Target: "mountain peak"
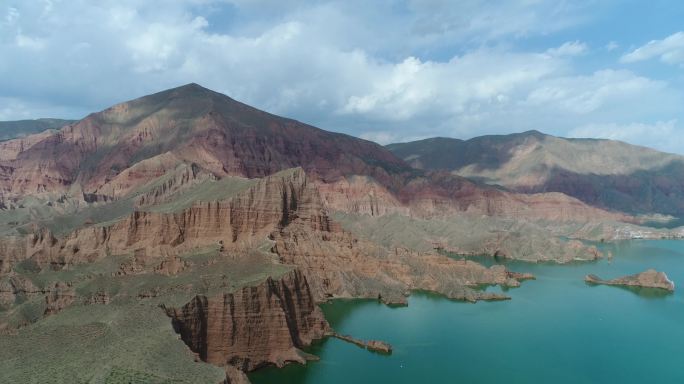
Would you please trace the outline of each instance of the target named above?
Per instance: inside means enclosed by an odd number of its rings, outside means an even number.
[[[531,136],[541,138],[550,136],[537,130],[529,130],[520,133],[521,136]]]
[[[337,133],[329,132],[286,118],[270,114],[194,83],[184,85],[121,103],[91,115],[69,127],[64,140],[53,138],[40,141],[45,143],[24,151],[22,156],[42,158],[58,153],[54,168],[42,173],[45,177],[17,190],[17,194],[57,179],[68,181],[54,186],[55,190],[68,183],[80,183],[91,192],[107,186],[112,177],[142,161],[168,153],[183,161],[195,164],[216,176],[262,177],[284,169],[302,166],[309,173],[322,179],[336,180],[342,175],[360,174],[382,179],[389,185],[393,180],[387,175],[412,171],[407,164],[377,144]],[[33,162],[26,162],[16,174],[21,175],[33,172]],[[5,191],[4,181],[0,179],[0,186]]]
[[[202,91],[212,91],[194,82],[193,82],[186,84],[172,89],[175,90],[180,90],[197,91],[201,90]]]
[[[185,96],[210,95],[214,95],[218,93],[210,89],[204,87],[198,84],[193,82],[173,88],[161,92],[167,92],[173,95]]]

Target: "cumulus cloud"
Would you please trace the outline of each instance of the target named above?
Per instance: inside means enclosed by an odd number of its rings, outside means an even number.
[[[446,62],[422,61],[412,56],[397,64],[376,64],[373,69],[374,74],[368,80],[367,89],[349,96],[339,113],[346,114],[364,114],[395,121],[401,121],[425,115],[450,115],[464,113],[480,105],[492,105],[511,102],[510,95],[520,92],[546,76],[563,71],[566,63],[542,54],[521,54],[504,51],[481,49],[461,56],[457,56]]]
[[[642,99],[646,94],[658,94],[666,90],[667,85],[662,82],[639,76],[627,70],[601,70],[589,75],[582,75],[559,77],[548,80],[530,92],[525,102],[529,105],[564,110],[579,115],[588,114],[609,106],[619,104],[624,105],[629,102],[635,102]]]
[[[516,1],[498,2],[494,5],[488,1],[475,1],[459,2],[459,6],[455,8],[453,0],[413,0],[408,2],[408,8],[416,15],[412,24],[412,29],[422,40],[431,41],[438,40],[442,41],[470,39],[475,40],[494,40],[504,37],[521,37],[552,33],[582,22],[586,17],[584,12],[591,6],[591,2],[585,1],[568,2],[564,1]]]
[[[592,55],[588,43],[577,40],[531,49],[518,48],[516,41],[533,36],[542,37],[583,21],[581,2],[512,1],[493,8],[480,1],[454,3],[446,0],[409,0],[397,2],[325,1],[314,2],[284,1],[265,7],[257,2],[237,0],[172,0],[162,6],[130,0],[94,2],[83,0],[32,2],[9,0],[0,9],[0,99],[9,100],[0,111],[0,119],[52,116],[74,118],[128,99],[194,81],[264,110],[384,143],[433,136],[468,137],[486,133],[502,133],[532,129],[562,134],[573,128],[599,121],[623,124],[657,116],[667,120],[680,110],[681,96],[666,83],[633,72],[608,68],[585,72],[577,69],[577,61]]]
[[[684,32],[679,31],[661,40],[653,40],[642,46],[626,54],[621,57],[621,62],[626,63],[632,63],[657,58],[663,62],[669,64],[684,65]]]

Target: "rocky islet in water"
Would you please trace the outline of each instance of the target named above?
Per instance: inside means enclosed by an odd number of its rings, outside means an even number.
[[[609,280],[604,280],[594,274],[590,274],[585,277],[585,281],[591,284],[609,285],[633,287],[663,289],[673,293],[675,286],[674,282],[670,280],[664,272],[660,272],[653,269],[649,269],[637,274],[621,277]]]

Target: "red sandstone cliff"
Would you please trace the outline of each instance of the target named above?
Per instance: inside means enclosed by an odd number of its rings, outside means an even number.
[[[66,236],[58,238],[45,229],[24,238],[6,238],[0,241],[0,247],[6,248],[6,252],[0,255],[0,269],[8,272],[13,264],[28,258],[38,266],[59,269],[65,265],[91,262],[111,254],[124,254],[132,252],[150,258],[187,251],[197,247],[222,243],[226,248],[245,249],[262,242],[276,229],[286,225],[296,217],[307,220],[312,227],[328,229],[333,225],[327,216],[322,214],[322,206],[311,203],[316,189],[309,184],[302,169],[293,169],[265,178],[232,199],[221,201],[197,202],[190,207],[177,212],[168,213],[137,211],[126,218],[108,226],[93,226],[80,229]]]
[[[329,334],[331,330],[309,289],[306,277],[300,272],[296,270],[278,279],[269,278],[257,286],[244,288],[232,293],[227,293],[214,297],[197,296],[181,308],[168,308],[167,313],[172,319],[174,327],[191,350],[199,355],[202,360],[219,366],[232,365],[244,371],[251,371],[264,365],[273,364],[280,367],[289,362],[304,362],[307,356],[300,349]]]

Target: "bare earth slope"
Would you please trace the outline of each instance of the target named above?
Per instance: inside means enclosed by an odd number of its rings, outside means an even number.
[[[302,123],[263,112],[195,84],[191,84],[120,104],[91,115],[52,134],[24,145],[11,156],[4,156],[0,166],[3,172],[0,182],[0,189],[6,197],[34,193],[65,191],[77,184],[87,193],[115,195],[122,192],[102,187],[124,170],[143,160],[170,152],[176,159],[193,163],[219,176],[232,175],[250,177],[260,177],[285,169],[301,165],[309,172],[323,179],[333,179],[344,174],[368,174],[381,180],[388,171],[411,170],[407,165],[377,144],[348,136],[324,131]],[[14,141],[2,143],[6,147],[17,146]]]
[[[531,131],[518,134],[477,137],[466,141],[446,138],[436,138],[407,143],[393,144],[386,147],[418,169],[447,170],[459,175],[502,186],[514,191],[529,193],[544,192],[561,192],[594,206],[631,213],[659,213],[679,216],[684,213],[684,157],[612,140],[582,139],[568,139],[546,135],[536,131]]]

